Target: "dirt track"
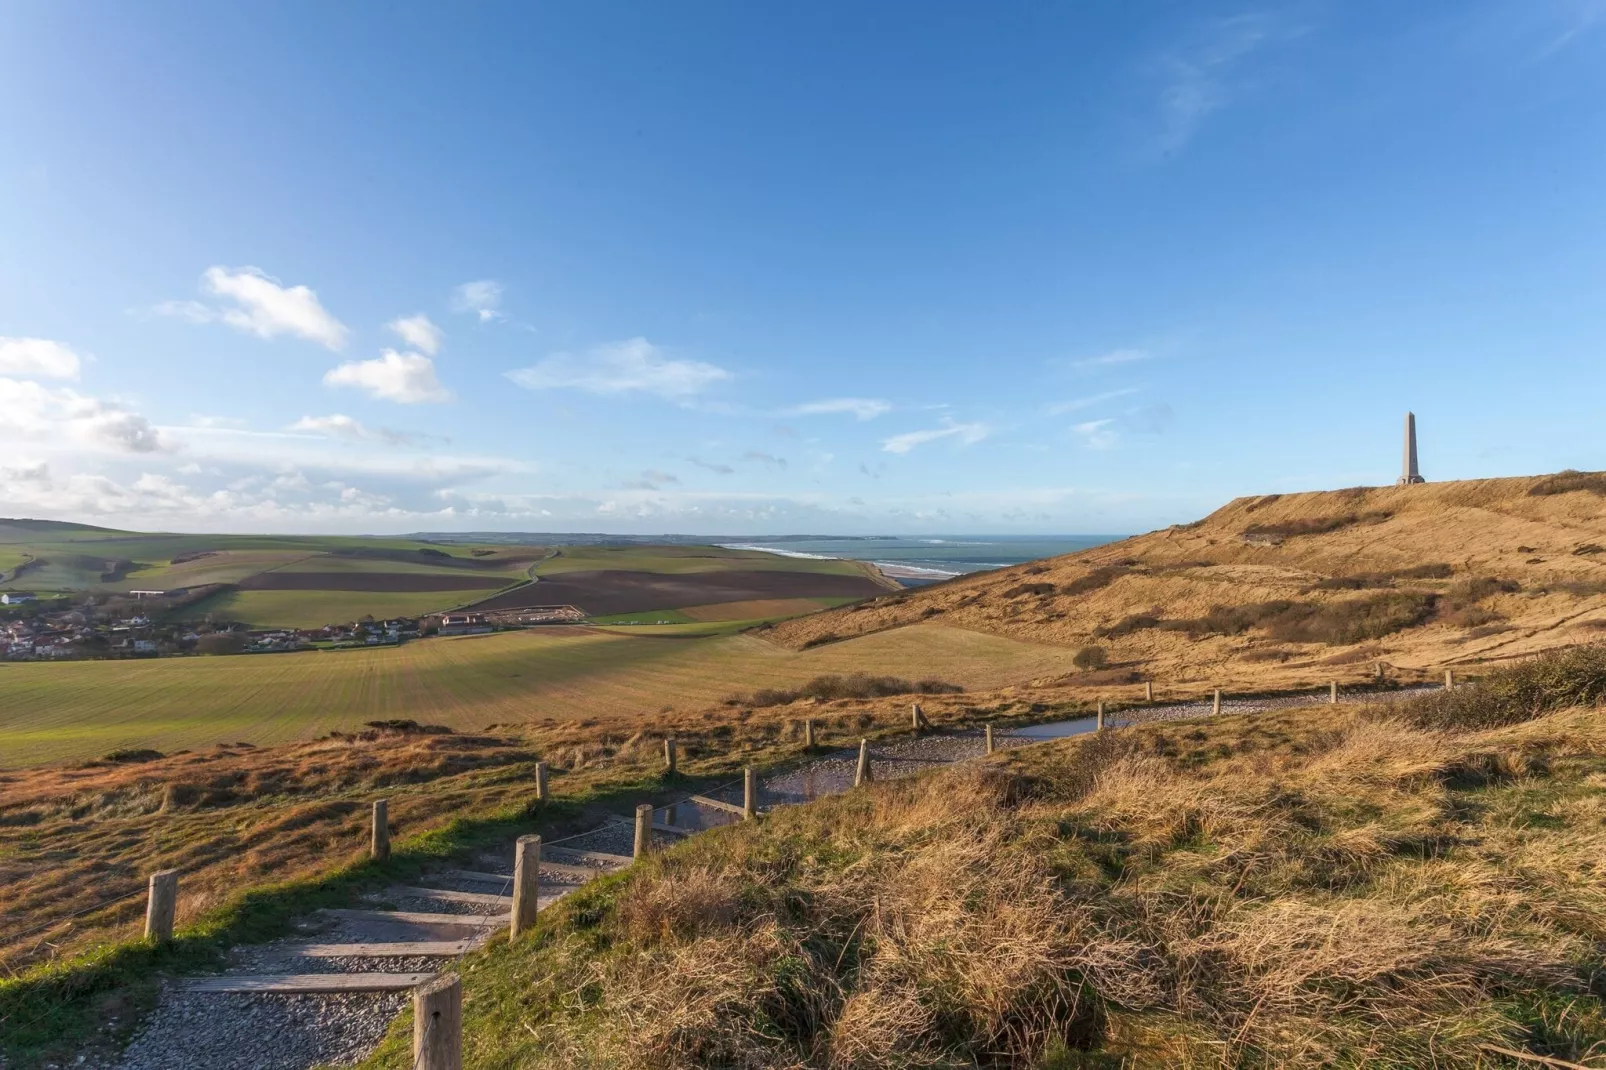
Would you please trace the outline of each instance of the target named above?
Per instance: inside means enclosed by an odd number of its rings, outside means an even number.
[[[470,608],[479,611],[518,609],[538,605],[573,604],[593,616],[708,605],[714,603],[790,598],[871,597],[886,593],[886,589],[865,576],[767,570],[736,570],[675,575],[629,570],[598,570],[561,573],[477,603]]]

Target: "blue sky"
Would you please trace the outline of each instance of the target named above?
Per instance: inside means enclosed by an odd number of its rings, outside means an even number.
[[[51,4],[0,0],[0,513],[187,530],[366,532],[481,529],[718,533],[1130,532],[1194,518],[1236,495],[1393,481],[1402,412],[1416,410],[1429,480],[1606,467],[1606,364],[1606,0],[1480,3],[554,4]]]

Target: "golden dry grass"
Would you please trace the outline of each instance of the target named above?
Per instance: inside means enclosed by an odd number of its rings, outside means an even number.
[[[1606,1065],[1606,1007],[1595,993],[1606,920],[1606,729],[1597,707],[1568,707],[1494,729],[1420,728],[1415,708],[1340,706],[1154,725],[1009,752],[988,763],[867,789],[707,835],[561,905],[532,940],[492,949],[468,975],[470,1067],[836,1067],[1514,1066],[1492,1050],[1505,1047],[1592,1066]],[[369,1066],[401,1066],[405,1055],[390,1045]]]
[[[1606,620],[1606,559],[1588,548],[1606,542],[1606,499],[1589,490],[1532,494],[1549,476],[1239,498],[1204,519],[1043,562],[982,574],[780,624],[771,633],[778,642],[797,647],[825,636],[852,637],[926,620],[1067,648],[1102,642],[1114,662],[1172,686],[1209,683],[1241,691],[1317,685],[1330,677],[1360,679],[1381,659],[1402,679],[1433,676],[1452,666],[1471,667],[1583,641]],[[1325,579],[1397,573],[1432,563],[1450,565],[1453,576],[1391,580],[1393,593],[1433,596],[1440,610],[1426,623],[1365,641],[1366,653],[1334,673],[1328,659],[1360,648],[1274,640],[1264,628],[1204,637],[1150,627],[1103,640],[1096,632],[1144,614],[1171,620],[1205,617],[1216,607],[1245,607],[1283,600],[1329,608],[1389,591],[1311,588]],[[1458,614],[1460,593],[1474,576],[1513,580],[1520,590],[1490,593]],[[1245,536],[1264,529],[1316,533]],[[1255,656],[1274,648],[1286,656],[1257,660]]]

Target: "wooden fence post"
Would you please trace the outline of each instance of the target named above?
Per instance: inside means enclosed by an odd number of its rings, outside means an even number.
[[[437,976],[414,989],[413,1070],[462,1070],[462,1006],[460,977],[455,973],[446,973]]]
[[[535,788],[536,800],[540,802],[548,801],[548,765],[543,761],[537,763],[535,771]]]
[[[757,815],[757,785],[756,772],[752,766],[745,766],[744,771],[744,789],[743,820],[754,820]]]
[[[510,939],[517,938],[521,932],[534,926],[538,910],[541,837],[537,835],[520,836],[515,842],[515,870],[513,880],[513,899],[510,923]]]
[[[872,780],[872,772],[867,739],[861,738],[858,761],[855,778],[854,786],[858,787]]]
[[[1213,715],[1220,715],[1222,706],[1222,691],[1218,688],[1214,690],[1212,711]]]
[[[1446,690],[1453,690],[1455,686],[1454,669],[1448,669],[1445,671],[1444,686]]]
[[[804,745],[806,750],[813,750],[815,746],[815,736],[814,723],[812,719],[805,719],[804,724]]]
[[[634,840],[633,857],[639,859],[645,857],[651,850],[651,831],[653,808],[648,802],[636,806],[635,836]]]
[[[1334,680],[1330,681],[1329,694],[1329,704],[1337,704],[1339,695],[1338,681]]]
[[[1153,682],[1151,681],[1145,681],[1145,701],[1151,703],[1154,701]]]
[[[1099,700],[1097,704],[1096,721],[1096,731],[1102,731],[1105,723],[1105,704],[1103,700]]]
[[[371,832],[371,859],[384,861],[390,857],[390,844],[388,824],[388,800],[377,800],[372,803]]]
[[[1376,662],[1375,671],[1375,679],[1380,682],[1384,680],[1385,674],[1384,663],[1380,660]]]
[[[164,943],[172,939],[175,923],[178,870],[164,870],[151,874],[149,884],[145,934],[146,939],[158,943]]]
[[[995,750],[993,727],[990,723],[984,725],[985,745],[985,753],[989,755],[993,754]]]
[[[677,771],[677,759],[676,740],[672,737],[664,739],[664,757],[667,776],[674,776]]]

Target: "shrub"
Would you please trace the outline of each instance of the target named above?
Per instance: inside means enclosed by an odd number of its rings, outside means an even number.
[[[827,644],[838,641],[840,637],[834,633],[826,633],[806,640],[802,645],[802,649],[807,649]],[[858,606],[854,608],[867,608],[864,606]]]
[[[1062,593],[1069,595],[1078,595],[1087,593],[1107,586],[1123,574],[1125,569],[1118,566],[1104,566],[1094,570],[1087,575],[1073,580],[1062,587]]]
[[[161,759],[166,756],[163,753],[152,749],[138,748],[126,748],[112,751],[102,756],[102,761],[114,763],[141,763]]]
[[[1021,583],[1002,592],[1002,598],[1012,598],[1029,595],[1042,596],[1053,594],[1056,588],[1053,583],[1045,582]]]
[[[1111,638],[1123,636],[1142,630],[1157,628],[1160,624],[1160,617],[1148,614],[1134,614],[1123,618],[1114,624],[1095,628],[1093,633],[1096,638]]]
[[[1424,623],[1432,614],[1438,599],[1433,595],[1392,592],[1365,598],[1325,604],[1320,606],[1297,605],[1267,620],[1267,630],[1273,639],[1288,642],[1321,642],[1330,645],[1347,645],[1383,636]]]
[[[865,699],[907,694],[934,694],[959,693],[963,690],[960,686],[936,679],[925,679],[915,682],[896,677],[853,673],[846,676],[833,674],[817,676],[794,689],[760,689],[751,695],[746,704],[756,707],[767,707],[788,704],[801,698],[814,698],[821,701],[844,699]]]
[[[1547,496],[1579,491],[1585,491],[1606,497],[1606,472],[1584,472],[1568,469],[1554,475],[1541,479],[1528,490],[1530,496]]]
[[[1552,651],[1490,672],[1473,686],[1436,691],[1401,704],[1402,715],[1419,727],[1477,729],[1524,722],[1550,711],[1576,706],[1598,705],[1606,696],[1606,644],[1591,644]]]
[[[1107,663],[1107,655],[1105,649],[1095,645],[1081,648],[1074,656],[1073,663],[1077,668],[1085,671],[1103,669]]]
[[[1352,525],[1381,523],[1392,517],[1392,511],[1380,510],[1363,513],[1353,513],[1324,517],[1301,518],[1285,521],[1253,525],[1245,529],[1242,534],[1246,537],[1264,536],[1281,537],[1291,537],[1329,533]]]

